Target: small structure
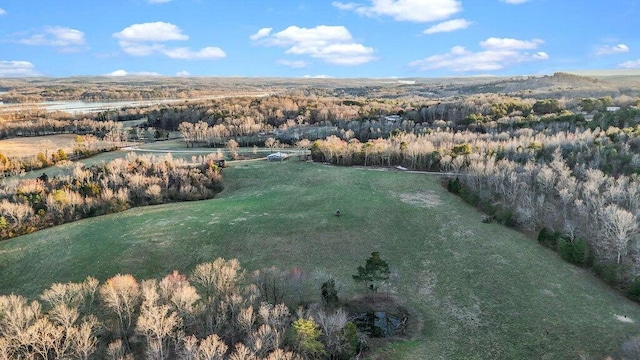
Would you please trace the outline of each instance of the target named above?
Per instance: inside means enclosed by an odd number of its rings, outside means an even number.
[[[276,152],[268,155],[267,158],[268,161],[282,161],[287,159],[289,155],[285,153],[280,152]]]
[[[606,111],[611,112],[615,112],[621,109],[619,108],[621,107],[613,106],[608,106],[607,108],[606,106]]]

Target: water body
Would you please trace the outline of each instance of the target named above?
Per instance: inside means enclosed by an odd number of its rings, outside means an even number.
[[[6,104],[0,101],[0,112],[16,111],[27,108],[36,107],[52,112],[57,111],[62,111],[74,114],[92,113],[97,112],[111,110],[118,110],[124,107],[143,107],[161,104],[180,103],[195,101],[226,98],[244,95],[217,95],[215,96],[208,96],[199,98],[181,99],[167,99],[147,100],[125,101],[99,102],[71,101],[55,101],[35,103],[15,104]],[[253,94],[245,96],[265,97],[271,93],[263,93],[261,94]]]
[[[375,337],[379,338],[386,337],[391,337],[396,335],[403,321],[403,319],[386,313],[382,311],[373,311],[369,312],[361,313],[353,320],[359,330],[371,337]]]
[[[124,107],[149,106],[159,104],[184,102],[189,100],[181,99],[165,99],[161,100],[126,101],[102,102],[67,101],[56,101],[35,103],[15,104],[5,104],[0,101],[0,111],[14,111],[26,108],[34,107],[38,107],[50,112],[61,111],[77,114],[97,112],[111,110],[117,110]]]

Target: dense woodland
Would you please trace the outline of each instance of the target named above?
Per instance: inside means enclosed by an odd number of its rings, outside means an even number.
[[[300,308],[299,289],[314,283],[299,267],[288,272],[272,268],[247,273],[236,260],[219,259],[198,265],[188,277],[175,271],[162,279],[137,280],[131,275],[116,275],[102,283],[91,277],[80,283],[56,283],[42,293],[39,300],[31,301],[18,295],[0,296],[0,359],[83,359],[98,358],[124,360],[140,358],[153,359],[219,359],[242,360],[351,359],[366,346],[366,337],[358,331],[347,312],[338,306],[336,289],[330,285],[331,296],[323,295],[322,300]],[[326,289],[334,280],[326,280],[321,288]],[[270,294],[281,294],[275,302]]]

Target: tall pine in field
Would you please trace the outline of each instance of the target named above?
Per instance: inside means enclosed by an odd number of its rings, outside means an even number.
[[[366,262],[365,267],[361,266],[357,267],[358,275],[353,275],[353,279],[357,282],[363,282],[372,293],[376,293],[381,283],[389,279],[390,273],[388,264],[380,258],[379,252],[373,252]]]

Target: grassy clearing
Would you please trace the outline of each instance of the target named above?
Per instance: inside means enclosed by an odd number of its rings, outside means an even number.
[[[72,134],[59,134],[61,135],[56,135],[33,137],[25,137],[0,140],[0,153],[4,154],[10,157],[31,157],[36,155],[40,152],[47,152],[50,154],[62,148],[67,153],[72,153],[73,151],[76,135]]]
[[[555,254],[516,232],[496,224],[481,223],[482,215],[439,187],[436,178],[422,175],[335,167],[291,161],[280,163],[254,162],[236,163],[224,171],[226,189],[217,199],[134,209],[126,212],[77,222],[0,243],[0,294],[13,292],[35,297],[53,281],[79,281],[89,274],[103,280],[117,273],[130,273],[139,278],[160,277],[175,269],[188,273],[199,263],[219,257],[238,258],[248,270],[274,265],[284,269],[300,266],[310,273],[320,270],[334,275],[342,281],[340,297],[347,298],[360,293],[362,289],[351,281],[351,276],[372,251],[379,251],[392,268],[393,278],[389,291],[398,295],[423,323],[422,331],[409,341],[391,344],[379,349],[378,356],[391,359],[520,359],[565,359],[584,354],[598,358],[615,353],[625,338],[640,333],[640,307],[614,292],[589,274],[560,260]],[[625,316],[635,322],[623,322],[616,316]],[[343,214],[339,218],[332,215],[338,207]]]

